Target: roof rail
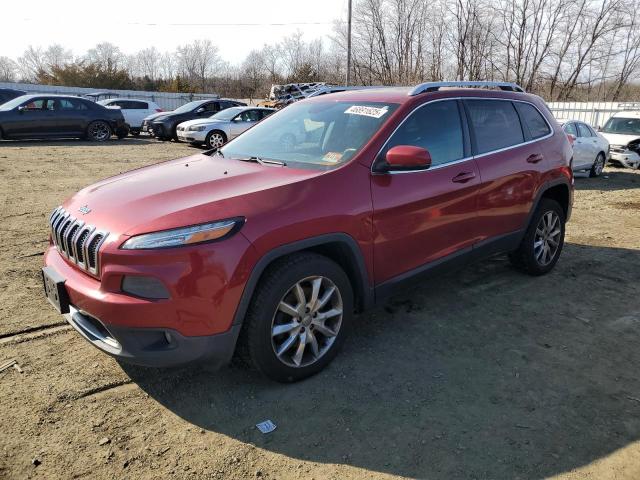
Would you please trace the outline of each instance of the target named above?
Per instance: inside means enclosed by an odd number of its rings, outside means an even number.
[[[441,88],[446,87],[460,87],[475,88],[479,87],[496,88],[507,91],[520,92],[524,93],[524,89],[515,83],[486,81],[446,81],[444,82],[427,82],[417,85],[409,92],[409,96],[414,96],[422,93],[433,92],[437,91]]]

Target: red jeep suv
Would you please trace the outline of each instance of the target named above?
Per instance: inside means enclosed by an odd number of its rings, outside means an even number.
[[[413,88],[384,88],[338,93],[300,101],[271,116],[221,148],[118,175],[81,190],[50,214],[51,241],[44,258],[43,279],[47,297],[85,339],[114,357],[142,365],[164,367],[201,359],[222,365],[236,353],[272,379],[291,382],[318,372],[333,359],[346,337],[354,314],[378,303],[406,280],[504,251],[516,267],[535,276],[552,270],[561,252],[573,198],[572,148],[544,102],[513,84],[486,82],[424,83]]]

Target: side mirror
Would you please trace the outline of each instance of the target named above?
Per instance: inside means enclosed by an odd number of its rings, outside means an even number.
[[[597,126],[596,129],[598,132],[602,131],[602,127],[601,126]]]
[[[428,169],[431,165],[432,160],[429,151],[420,147],[405,145],[399,145],[394,147],[393,147],[387,151],[385,159],[390,170],[419,170]]]
[[[22,113],[26,111],[27,109],[28,108],[24,105],[22,105],[17,108],[18,112]]]

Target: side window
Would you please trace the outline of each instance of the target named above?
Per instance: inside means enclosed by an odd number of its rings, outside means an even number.
[[[129,101],[125,102],[126,106],[122,108],[124,108],[138,110],[144,110],[148,109],[148,106],[146,102],[136,101]]]
[[[261,110],[260,113],[260,118],[263,119],[267,117],[273,113],[275,112],[268,110]]]
[[[46,100],[44,99],[35,99],[33,100],[28,102],[22,105],[26,111],[33,111],[46,110]]]
[[[382,152],[382,159],[390,148],[400,145],[408,145],[421,147],[428,150],[432,159],[432,165],[439,165],[462,159],[464,155],[464,146],[460,112],[456,101],[440,101],[427,104],[417,110],[404,121],[388,141]]]
[[[575,137],[577,137],[578,136],[575,124],[573,123],[567,123],[563,126],[563,130],[567,133],[572,135]]]
[[[464,100],[469,113],[470,122],[475,134],[477,154],[489,152],[516,145],[524,142],[524,137],[520,121],[514,106],[510,101],[490,100]]]
[[[532,140],[537,139],[549,134],[551,130],[543,117],[537,109],[532,104],[517,102],[514,103],[522,121],[527,127]]]
[[[87,108],[85,104],[79,101],[70,99],[56,99],[53,103],[54,109],[59,111],[80,110],[86,110]]]
[[[220,106],[219,102],[212,102],[205,105],[204,104],[205,111],[210,112],[216,112],[220,110]]]
[[[581,123],[577,123],[577,127],[578,131],[580,137],[590,137],[592,136],[590,131],[588,127],[585,125]]]

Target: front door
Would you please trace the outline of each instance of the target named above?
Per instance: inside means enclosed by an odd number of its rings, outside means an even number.
[[[479,172],[475,162],[469,155],[467,136],[463,126],[460,104],[457,100],[430,102],[420,107],[407,118],[390,138],[374,164],[374,171],[384,160],[384,156],[389,148],[399,145],[410,145],[425,148],[431,153],[432,167],[422,171],[373,173],[371,179],[373,208],[374,248],[374,264],[375,280],[377,284],[416,270],[425,265],[472,246],[474,242],[477,193],[480,182]]]

